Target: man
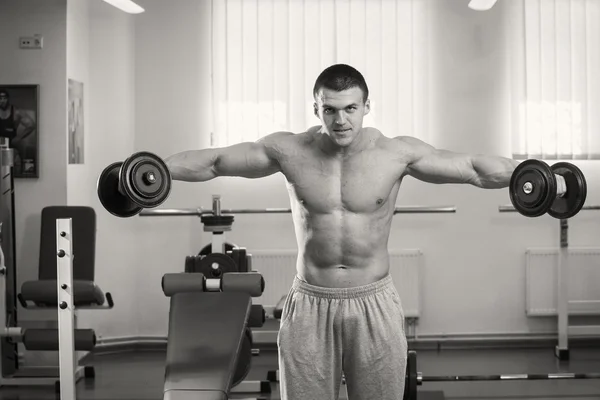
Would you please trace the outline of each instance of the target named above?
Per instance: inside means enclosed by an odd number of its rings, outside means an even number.
[[[35,123],[24,110],[20,110],[11,104],[9,93],[4,89],[0,88],[0,136],[9,139],[9,146],[15,150],[15,169],[21,171],[21,160],[25,154],[25,144],[24,139],[33,133],[35,129]]]
[[[175,180],[194,182],[206,181],[219,176],[262,177],[281,172],[287,180],[298,245],[297,275],[285,301],[278,338],[281,399],[305,400],[312,399],[325,400],[338,398],[342,371],[345,375],[349,400],[392,400],[403,399],[407,349],[402,305],[389,273],[388,238],[398,192],[404,175],[434,183],[465,183],[484,188],[502,188],[507,186],[517,162],[503,157],[461,154],[437,149],[419,140],[409,137],[386,137],[376,129],[363,127],[363,119],[369,112],[368,88],[362,75],[349,65],[334,65],[321,72],[314,86],[314,113],[322,123],[299,134],[287,132],[273,133],[253,143],[242,143],[223,148],[186,151],[170,156],[165,160]]]

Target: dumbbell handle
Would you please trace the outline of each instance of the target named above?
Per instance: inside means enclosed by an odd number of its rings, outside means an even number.
[[[566,192],[566,188],[567,188],[565,180],[563,176],[556,174],[555,173],[555,177],[557,185],[557,197],[563,197]],[[531,193],[534,189],[533,183],[529,182],[526,182],[523,187],[523,191],[527,194]]]
[[[567,188],[565,178],[561,175],[555,174],[557,185],[557,197],[562,197],[566,194]]]

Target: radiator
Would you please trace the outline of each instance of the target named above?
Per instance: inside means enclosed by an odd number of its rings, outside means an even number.
[[[266,307],[274,306],[288,293],[296,273],[296,266],[297,252],[293,250],[287,251],[263,251],[252,251],[252,269],[259,271],[265,279],[265,290],[261,297],[253,299],[253,303],[262,305]],[[400,294],[406,318],[419,318],[421,305],[420,296],[422,261],[422,253],[418,250],[409,249],[390,252],[390,272],[397,290]]]
[[[557,316],[557,279],[558,249],[553,249],[528,249],[526,253],[526,312],[528,316]],[[569,268],[568,272],[569,286],[569,301],[600,301],[600,248],[586,248],[576,249],[568,249]],[[570,315],[582,315],[584,314],[570,311]],[[591,315],[600,315],[599,310]],[[590,315],[589,311],[584,315]]]

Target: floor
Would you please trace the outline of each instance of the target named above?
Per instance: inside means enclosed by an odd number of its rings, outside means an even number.
[[[418,370],[425,375],[522,374],[564,372],[600,372],[600,348],[571,349],[571,362],[560,362],[554,358],[552,349],[470,350],[418,351]],[[133,400],[162,399],[165,353],[161,351],[146,351],[142,352],[96,356],[93,361],[96,368],[96,377],[92,382],[80,381],[77,386],[77,400]],[[500,399],[533,399],[538,400],[575,399],[579,400],[600,399],[600,380],[555,380],[549,381],[456,382],[425,383],[419,388],[419,392],[443,391],[446,399],[471,399],[475,400]],[[53,388],[14,388],[6,387],[0,389],[0,400],[33,400],[56,399]],[[247,380],[265,380],[268,371],[276,368],[277,360],[275,352],[263,350],[259,356],[253,357],[253,366]],[[235,394],[232,398],[280,399],[274,383],[272,395],[248,394]],[[423,395],[418,400],[434,399],[439,397]],[[344,392],[340,398],[346,399]]]

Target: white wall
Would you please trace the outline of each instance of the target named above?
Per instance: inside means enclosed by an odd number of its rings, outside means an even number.
[[[558,222],[548,217],[529,219],[516,214],[501,214],[497,211],[500,204],[510,204],[507,189],[483,191],[473,187],[431,185],[409,180],[400,194],[399,203],[435,203],[441,200],[458,206],[457,215],[419,216],[397,219],[390,243],[391,249],[398,246],[422,248],[426,259],[422,318],[419,322],[419,334],[556,332],[556,322],[552,319],[528,319],[525,315],[525,270],[524,253],[527,247],[556,246],[558,238]],[[500,2],[490,11],[483,13],[473,12],[466,7],[467,1],[432,2],[431,41],[431,108],[433,145],[459,151],[500,155],[510,157],[510,117],[509,113],[511,64],[514,60],[509,57],[508,46],[511,13],[506,2]],[[598,246],[598,216],[584,212],[571,221],[571,246]],[[598,203],[598,190],[592,186],[600,172],[593,162],[575,162],[585,173],[590,184],[588,203]]]
[[[532,220],[515,214],[500,214],[497,206],[509,203],[508,190],[483,190],[472,187],[455,185],[436,186],[407,179],[399,195],[398,205],[430,205],[449,204],[458,206],[458,214],[396,215],[390,239],[389,249],[421,248],[425,256],[423,314],[418,326],[419,335],[474,333],[519,333],[552,332],[557,328],[553,319],[529,319],[525,317],[524,254],[527,247],[556,246],[558,221],[545,217]],[[510,156],[509,121],[511,59],[508,52],[508,7],[500,2],[490,12],[480,13],[467,9],[467,0],[430,2],[431,103],[430,107],[432,144],[450,150]],[[206,146],[210,132],[209,64],[210,60],[210,16],[205,2],[182,0],[173,5],[156,0],[140,1],[147,11],[136,22],[137,102],[136,149],[152,151],[164,156],[181,150]],[[258,180],[223,178],[200,184],[175,182],[172,196],[163,207],[210,207],[211,193],[223,195],[223,207],[287,207],[289,203],[282,176],[278,175]],[[198,220],[191,217],[145,218],[140,232],[146,245],[145,254],[152,254],[153,262],[141,266],[150,283],[157,281],[164,272],[181,271],[185,255],[197,252],[209,239]],[[233,232],[228,233],[229,240],[252,250],[273,249],[296,249],[292,220],[286,215],[236,216]],[[165,333],[167,305],[160,297],[160,289],[152,285],[138,291],[139,301],[148,302],[147,310],[157,310],[156,318],[145,318],[140,325],[141,332]],[[583,213],[571,222],[571,246],[596,246],[600,225],[593,213]],[[592,162],[576,162],[593,183],[600,173]],[[598,202],[599,193],[592,185],[589,189],[589,203]],[[163,244],[158,252],[153,244],[155,239]]]
[[[115,308],[109,311],[78,310],[78,326],[94,328],[99,339],[110,337],[135,336],[137,332],[136,319],[131,317],[137,314],[135,295],[135,280],[138,273],[131,265],[137,257],[136,220],[125,220],[113,217],[99,203],[96,188],[97,179],[104,168],[113,162],[122,160],[132,153],[135,134],[135,82],[134,17],[100,1],[68,0],[67,34],[68,77],[84,84],[84,115],[85,151],[84,164],[68,164],[68,205],[94,206],[97,216],[96,265],[95,275],[97,284],[106,292],[110,292],[115,300]]]
[[[197,253],[209,240],[197,217],[117,219],[103,210],[96,197],[96,179],[104,167],[142,149],[164,156],[183,150],[206,147],[211,130],[210,69],[210,2],[139,0],[146,13],[130,16],[102,2],[68,1],[25,1],[0,3],[0,49],[9,56],[0,58],[0,83],[41,83],[40,179],[16,181],[18,262],[20,281],[35,278],[39,241],[39,211],[49,204],[92,205],[98,214],[96,278],[99,286],[115,295],[116,308],[108,312],[80,311],[79,325],[94,327],[101,339],[128,336],[165,336],[167,331],[168,301],[163,295],[159,283],[163,273],[183,271],[184,256]],[[507,190],[484,190],[458,185],[437,186],[406,179],[397,204],[457,205],[458,214],[395,216],[389,249],[420,248],[425,256],[423,314],[418,327],[420,335],[471,333],[512,333],[556,331],[553,319],[526,319],[524,312],[524,254],[526,247],[555,246],[558,233],[557,222],[547,217],[531,220],[518,215],[497,213],[498,205],[509,203]],[[477,13],[466,9],[467,0],[431,2],[431,129],[432,144],[453,150],[510,156],[508,138],[510,59],[507,52],[506,6],[500,1],[491,12]],[[163,207],[210,207],[212,194],[222,194],[224,208],[286,207],[290,205],[282,175],[256,180],[222,178],[201,184],[175,182],[172,195]],[[297,249],[290,215],[239,215],[227,239],[253,251],[267,249]],[[67,166],[67,78],[85,82],[85,164]],[[600,228],[597,215],[583,212],[571,222],[571,246],[597,246]],[[598,203],[599,193],[593,184],[600,176],[599,168],[592,162],[577,162],[590,181],[588,203]],[[18,50],[17,36],[44,34],[43,51]],[[21,312],[21,318],[32,318],[30,312]]]
[[[181,150],[208,147],[211,128],[210,66],[210,3],[193,0],[178,0],[175,4],[156,0],[145,0],[138,3],[147,11],[136,18],[136,150],[146,150],[164,157]],[[137,290],[141,319],[139,326],[142,335],[166,335],[168,310],[168,303],[160,287],[160,279],[165,272],[183,272],[185,256],[195,254],[210,241],[210,236],[204,233],[199,218],[183,217],[179,218],[141,218],[142,226],[137,235],[141,240],[143,257],[138,264],[137,271],[143,271],[144,277]],[[174,182],[172,194],[163,207],[211,207],[211,194],[222,194],[224,207],[288,207],[289,202],[281,175],[251,182],[234,178],[225,178],[201,184]],[[260,217],[237,217],[233,232],[228,233],[228,239],[252,249],[269,248],[296,249],[296,244],[292,225],[286,216]],[[155,245],[158,240],[160,248]]]
[[[39,179],[15,179],[15,205],[18,288],[24,281],[37,279],[40,236],[40,214],[43,207],[58,204],[65,204],[67,193],[66,164],[66,128],[67,118],[65,105],[67,93],[66,80],[66,0],[24,0],[0,2],[0,84],[39,84]],[[19,36],[32,36],[40,33],[43,37],[43,49],[33,50],[19,50],[18,41]],[[18,317],[23,322],[41,319],[56,318],[56,313],[43,312],[20,309]]]

